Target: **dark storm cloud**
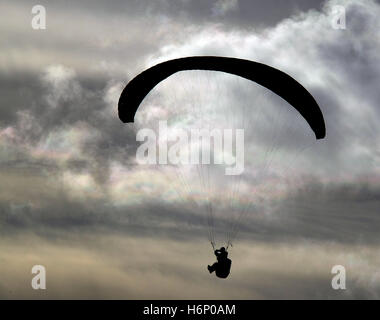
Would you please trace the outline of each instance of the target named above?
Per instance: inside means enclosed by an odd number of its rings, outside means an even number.
[[[111,204],[105,199],[74,199],[63,189],[54,191],[47,185],[41,192],[38,200],[29,195],[28,202],[36,202],[37,206],[21,200],[12,204],[2,201],[1,206],[2,233],[7,234],[28,231],[47,238],[59,235],[65,238],[65,233],[80,232],[112,233],[142,238],[149,237],[169,238],[173,240],[190,241],[205,238],[207,233],[207,210],[195,206],[191,203],[174,204],[157,202],[153,198],[150,203],[147,196],[145,203],[118,207]],[[380,214],[378,210],[380,206],[380,189],[364,181],[355,185],[351,183],[326,185],[314,179],[310,179],[301,187],[289,193],[287,197],[271,204],[272,209],[254,204],[238,225],[238,239],[266,243],[291,243],[298,244],[304,241],[334,242],[344,244],[364,244],[371,245],[379,243]],[[215,232],[224,223],[230,227],[236,216],[231,212],[233,220],[228,217],[218,217]]]
[[[86,166],[97,178],[98,182],[103,183],[107,180],[109,161],[119,161],[124,164],[133,162],[136,147],[135,134],[134,130],[130,127],[123,125],[116,116],[116,107],[113,113],[114,117],[105,112],[107,105],[103,98],[108,86],[110,79],[100,77],[92,78],[80,77],[62,81],[54,79],[44,80],[44,73],[37,74],[20,72],[10,77],[3,76],[4,85],[1,90],[3,89],[1,115],[2,128],[11,127],[15,129],[15,134],[18,138],[17,141],[22,143],[29,147],[36,147],[39,143],[43,143],[46,138],[60,130],[68,130],[74,126],[84,127],[90,132],[91,137],[81,143],[81,150],[88,159],[79,159],[74,156],[67,160],[68,169]],[[24,162],[31,161],[26,158]],[[9,159],[4,162],[9,164]]]
[[[279,219],[269,220],[264,227],[257,230],[268,230],[268,233],[278,240],[282,239],[297,242],[303,239],[322,241],[334,241],[344,243],[357,243],[378,244],[380,240],[378,232],[380,225],[380,216],[379,212],[380,204],[380,190],[378,186],[369,184],[365,181],[338,185],[333,183],[327,185],[311,179],[304,187],[296,191],[294,195],[280,203],[275,214]],[[273,225],[273,230],[271,230],[271,222]]]
[[[174,240],[195,239],[202,237],[206,233],[207,217],[189,204],[178,205],[157,203],[153,199],[151,203],[147,198],[144,204],[118,207],[109,202],[107,198],[99,199],[73,199],[66,189],[47,182],[45,184],[39,181],[40,187],[39,193],[27,195],[27,199],[15,199],[11,202],[0,200],[0,215],[2,235],[22,233],[27,230],[40,236],[54,239],[58,237],[64,238],[72,232],[93,232],[101,234],[112,233],[142,238],[149,237],[170,238]],[[20,187],[26,194],[31,185],[25,180],[24,185]],[[49,177],[55,177],[58,172],[50,172]],[[35,175],[36,170],[29,170]]]

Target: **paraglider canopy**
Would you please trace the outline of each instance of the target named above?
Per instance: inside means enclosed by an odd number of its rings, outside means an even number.
[[[326,130],[323,115],[317,103],[310,93],[298,82],[286,73],[267,65],[252,61],[241,59],[225,57],[207,56],[195,56],[171,60],[156,65],[144,71],[131,80],[124,89],[120,97],[118,105],[119,117],[122,122],[126,123],[134,121],[135,114],[140,104],[148,93],[160,82],[177,72],[188,70],[202,70],[219,71],[236,75],[255,82],[274,92],[293,106],[303,117],[308,123],[314,132],[317,140],[325,138]]]

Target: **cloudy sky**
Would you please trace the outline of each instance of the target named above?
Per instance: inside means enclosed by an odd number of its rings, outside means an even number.
[[[0,298],[94,298],[151,299],[189,298],[200,299],[329,299],[380,298],[380,113],[378,84],[380,80],[380,3],[371,0],[289,1],[208,0],[110,1],[38,1],[47,8],[47,30],[34,30],[31,26],[33,1],[0,1],[0,134]],[[144,102],[134,124],[122,124],[118,117],[117,104],[122,89],[136,74],[158,62],[189,55],[212,55],[238,57],[265,63],[286,72],[305,86],[315,98],[324,114],[327,130],[326,139],[317,142],[311,139],[310,129],[279,97],[245,80],[199,72],[176,75],[154,91]],[[158,120],[174,118],[173,127],[182,127],[189,123],[188,113],[195,107],[202,124],[221,125],[232,119],[232,128],[245,125],[246,169],[235,190],[236,181],[211,170],[211,187],[202,190],[203,182],[186,169],[139,165],[136,160],[136,133],[139,128],[154,127]],[[237,221],[239,233],[230,252],[233,263],[231,277],[223,281],[209,275],[206,268],[214,259],[208,239],[208,208],[203,204],[206,198],[214,207],[217,233]],[[47,291],[34,291],[30,285],[32,265],[45,265],[47,272]],[[333,290],[331,268],[335,265],[345,265],[347,276],[346,290]],[[255,154],[268,154],[272,172],[258,180]],[[338,5],[345,9],[346,29],[334,29],[334,8]]]

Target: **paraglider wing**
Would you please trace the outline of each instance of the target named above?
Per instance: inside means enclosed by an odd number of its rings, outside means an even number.
[[[218,71],[233,74],[255,82],[277,94],[294,107],[303,117],[308,123],[314,132],[317,139],[324,139],[326,131],[323,115],[317,103],[310,93],[297,81],[285,73],[279,70],[264,64],[242,59],[224,57],[208,56],[196,56],[170,60],[156,65],[144,71],[129,82],[121,94],[118,105],[119,118],[123,123],[133,122],[135,114],[140,104],[148,93],[159,83],[173,74],[180,71],[191,70],[201,70]]]

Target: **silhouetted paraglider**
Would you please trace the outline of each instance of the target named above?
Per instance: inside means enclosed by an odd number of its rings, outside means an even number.
[[[254,82],[270,90],[288,102],[306,121],[313,131],[317,140],[325,138],[326,132],[325,121],[322,113],[318,105],[312,95],[298,82],[287,74],[279,70],[264,64],[252,61],[234,58],[210,56],[194,56],[170,60],[156,65],[144,71],[131,80],[124,89],[120,97],[118,104],[118,111],[120,120],[124,123],[134,122],[135,115],[141,103],[151,90],[162,81],[174,74],[181,71],[196,70],[217,71],[236,75]],[[213,251],[217,258],[217,262],[207,268],[211,274],[215,272],[216,276],[220,278],[227,278],[230,273],[231,261],[228,257],[228,248],[221,247],[220,249]],[[228,245],[231,245],[232,238],[228,240]],[[212,239],[210,241],[214,249],[214,244]],[[228,234],[233,237],[234,231]]]

